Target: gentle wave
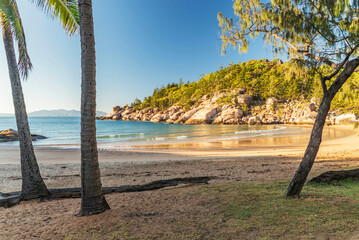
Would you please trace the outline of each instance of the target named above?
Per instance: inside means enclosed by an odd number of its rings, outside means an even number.
[[[235,134],[239,134],[246,133],[244,134],[251,133],[257,133],[272,132],[278,131],[286,129],[286,127],[280,126],[282,127],[278,127],[274,129],[266,130],[256,130],[240,131],[234,132]]]
[[[301,134],[301,129],[281,126],[261,126],[257,125],[253,126],[243,125],[186,125],[174,124],[172,125],[159,123],[124,121],[97,121],[97,140],[100,145],[122,147],[146,144],[180,143],[187,142],[219,141],[224,140],[263,137],[278,136],[290,134]],[[66,147],[69,145],[77,147],[81,144],[79,125],[80,118],[30,118],[31,131],[35,134],[40,134],[49,138],[33,142],[36,145],[63,145]],[[12,118],[0,118],[0,129],[16,128],[16,121]],[[1,143],[1,145],[18,145],[18,141],[13,143]]]
[[[187,139],[189,137],[185,136],[177,136],[176,139]]]
[[[120,138],[125,138],[136,137],[140,136],[138,137],[143,137],[146,135],[143,133],[133,133],[129,134],[123,134],[109,135],[101,136],[97,136],[97,138],[101,139],[105,139]]]
[[[247,131],[243,131],[243,133],[252,133],[252,134],[249,135],[244,134],[239,136],[234,136],[228,137],[218,138],[218,140],[232,140],[248,138],[264,137],[273,136],[283,135],[284,136],[292,136],[304,134],[297,130],[299,129],[295,130],[281,131],[288,128],[284,127],[281,127],[281,128],[269,130],[265,130]],[[253,134],[254,133],[256,133],[258,134]],[[290,134],[292,135],[287,135]]]

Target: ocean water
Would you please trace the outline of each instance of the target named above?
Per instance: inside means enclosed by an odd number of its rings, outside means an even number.
[[[97,120],[97,140],[100,146],[124,146],[163,144],[172,143],[195,142],[207,141],[230,140],[246,138],[261,138],[265,137],[293,135],[300,134],[301,128],[289,128],[279,125],[254,126],[242,125],[184,125],[144,122],[122,121],[101,121]],[[80,142],[80,117],[30,117],[29,120],[32,134],[46,135],[47,139],[34,141],[34,145],[49,146],[57,145],[55,146],[78,145]],[[14,117],[0,117],[0,130],[11,128],[17,129]],[[10,143],[1,143],[1,145],[18,145],[17,141]]]

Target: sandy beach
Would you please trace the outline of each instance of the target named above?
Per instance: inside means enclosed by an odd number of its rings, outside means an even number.
[[[101,168],[103,186],[115,186],[133,184],[141,184],[156,180],[163,179],[181,177],[210,176],[215,177],[212,183],[218,183],[238,181],[267,181],[290,178],[296,169],[307,144],[311,127],[307,127],[308,133],[289,137],[267,138],[259,138],[213,142],[186,143],[166,145],[140,146],[130,150],[120,150],[115,147],[108,149],[99,149],[99,160]],[[71,148],[47,147],[41,147],[35,148],[42,175],[49,188],[80,187],[80,150]],[[325,129],[323,136],[323,142],[313,172],[343,167],[350,167],[358,165],[356,161],[359,149],[359,138],[351,126],[332,126]],[[0,147],[0,192],[21,191],[21,175],[19,161],[19,150],[15,147]]]
[[[99,155],[103,186],[113,186],[143,184],[155,180],[182,177],[209,176],[214,177],[209,184],[215,184],[233,182],[259,182],[286,179],[290,179],[296,170],[306,146],[309,134],[283,138],[274,138],[250,139],[238,141],[209,142],[173,145],[164,145],[140,147],[131,150],[101,149]],[[80,199],[52,200],[39,203],[39,200],[24,202],[10,209],[2,209],[0,225],[0,239],[21,239],[26,237],[30,239],[55,239],[61,238],[70,232],[89,229],[88,220],[95,226],[102,226],[105,220],[110,223],[122,217],[115,213],[122,208],[121,202],[125,201],[132,207],[144,204],[148,206],[157,201],[162,201],[167,189],[142,193],[114,194],[108,195],[112,210],[102,215],[85,218],[74,217],[79,208]],[[359,166],[359,139],[358,135],[351,126],[334,126],[325,128],[324,140],[312,171],[310,177],[327,170]],[[42,175],[49,189],[50,188],[80,187],[80,154],[79,150],[50,147],[37,147],[36,152]],[[0,147],[0,192],[20,191],[21,181],[18,150],[14,147]],[[183,205],[175,204],[179,208],[185,208],[187,204],[182,201]]]

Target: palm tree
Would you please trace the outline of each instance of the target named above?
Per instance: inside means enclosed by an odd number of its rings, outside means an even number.
[[[21,76],[26,79],[32,66],[27,50],[24,30],[22,26],[21,20],[17,5],[15,0],[0,0],[0,14],[4,45],[7,58],[10,79],[17,126],[19,134],[21,161],[22,185],[21,195],[23,199],[28,199],[50,195],[41,176],[34,151],[26,109],[21,83]],[[47,12],[52,13],[53,17],[58,17],[66,30],[70,35],[76,31],[78,19],[78,14],[76,6],[72,1],[64,0],[51,0],[45,1],[38,0],[37,4]],[[19,54],[19,61],[17,62],[15,53],[13,35],[18,44]]]
[[[82,93],[81,96],[81,193],[82,199],[81,203],[80,216],[89,215],[101,213],[110,208],[102,192],[102,184],[101,184],[96,137],[96,67],[95,46],[92,7],[92,0],[79,0],[78,3],[80,26],[81,50],[82,87],[81,88]]]
[[[15,51],[13,44],[12,32],[10,27],[6,20],[6,18],[3,13],[1,16],[1,22],[3,34],[3,38],[7,59],[10,78],[16,119],[19,135],[21,158],[22,188],[22,198],[28,199],[48,195],[48,191],[41,176],[34,152],[26,110],[22,89],[19,70],[17,66]],[[31,64],[28,69],[31,69]]]

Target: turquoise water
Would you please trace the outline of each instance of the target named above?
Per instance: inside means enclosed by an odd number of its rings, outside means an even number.
[[[145,122],[121,121],[97,121],[97,139],[99,144],[108,145],[124,146],[154,144],[173,143],[185,142],[225,140],[247,138],[258,138],[272,136],[292,135],[301,130],[298,129],[287,128],[283,126],[259,126],[237,125],[181,125],[157,123]],[[48,137],[47,139],[35,141],[34,145],[51,145],[80,144],[80,117],[29,117],[31,132],[34,134],[39,134]],[[11,128],[16,129],[15,117],[0,117],[0,130]],[[19,143],[3,143],[0,145],[16,145]]]

